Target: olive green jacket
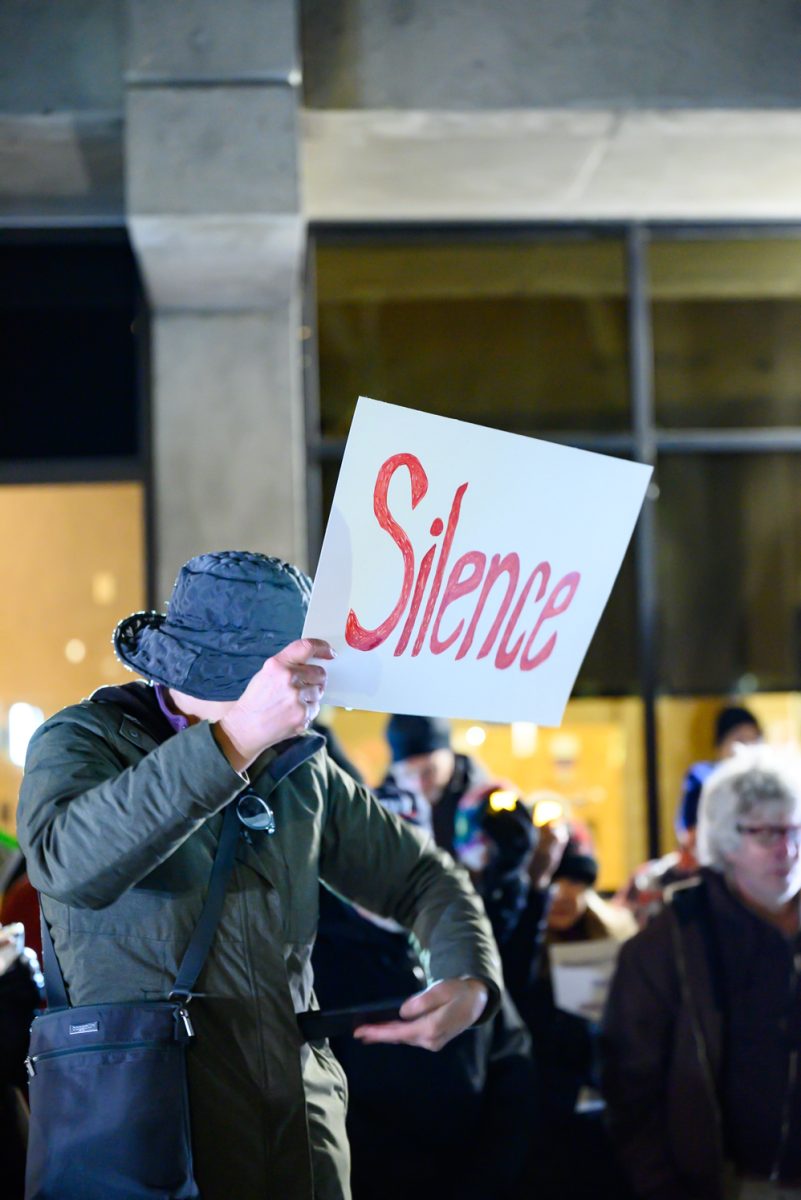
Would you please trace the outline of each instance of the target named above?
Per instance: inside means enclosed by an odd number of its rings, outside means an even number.
[[[310,958],[317,922],[319,880],[363,906],[408,926],[424,949],[431,978],[474,976],[488,980],[494,998],[501,983],[497,953],[482,907],[463,874],[431,843],[425,843],[330,761],[322,748],[276,784],[265,771],[277,752],[268,749],[250,770],[251,783],[275,811],[276,834],[256,834],[250,846],[241,838],[219,928],[190,1009],[197,1035],[189,1051],[189,1081],[196,1177],[204,1200],[337,1200],[349,1196],[345,1077],[326,1044],[302,1045],[294,1014],[314,1004]],[[39,890],[72,1004],[165,998],[201,911],[222,821],[221,810],[243,789],[243,779],[230,766],[205,721],[159,742],[145,726],[114,704],[88,700],[59,712],[38,731],[30,745],[18,811],[19,836],[33,885]],[[144,684],[130,684],[149,703],[154,693]]]

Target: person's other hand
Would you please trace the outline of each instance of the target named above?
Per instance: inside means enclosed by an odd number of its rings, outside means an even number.
[[[267,661],[251,680],[240,698],[232,704],[214,727],[215,736],[233,767],[239,771],[246,769],[266,747],[303,732],[317,716],[326,681],[326,670],[322,667],[309,661],[314,658],[333,659],[335,654],[328,642],[318,639],[298,639]]]
[[[554,874],[562,859],[569,837],[569,828],[563,820],[543,825],[539,831],[539,840],[535,851],[529,864],[528,872],[530,881],[534,888],[541,890],[549,887]]]
[[[361,1026],[354,1030],[354,1036],[364,1043],[403,1043],[434,1051],[438,1050],[478,1020],[486,1007],[488,996],[487,986],[480,980],[473,978],[442,980],[408,998],[400,1009],[401,1020]]]

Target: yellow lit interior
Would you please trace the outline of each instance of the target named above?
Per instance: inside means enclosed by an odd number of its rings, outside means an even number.
[[[490,795],[488,799],[490,809],[495,812],[508,811],[514,811],[517,805],[518,799],[517,791],[504,789],[496,789]]]
[[[0,609],[0,784],[0,829],[12,834],[21,770],[11,763],[7,754],[8,710],[13,702],[23,701],[41,708],[46,716],[88,695],[100,685],[131,681],[132,677],[114,658],[110,636],[119,619],[145,606],[143,490],[139,483],[106,483],[0,487],[0,545],[4,570]]]
[[[662,697],[657,704],[657,728],[659,773],[661,845],[664,851],[671,849],[675,842],[674,826],[675,812],[680,797],[683,777],[688,766],[699,760],[712,760],[715,756],[713,742],[715,717],[725,704],[737,702],[750,709],[760,722],[767,742],[778,745],[792,743],[796,746],[801,725],[801,695],[794,693],[759,693],[733,701],[718,696],[680,697]]]
[[[647,839],[645,817],[644,764],[641,702],[637,698],[579,699],[570,702],[562,728],[536,730],[536,737],[522,737],[519,726],[483,724],[487,736],[477,752],[465,740],[465,733],[477,722],[453,721],[453,743],[456,750],[477,757],[504,791],[511,782],[525,798],[540,790],[554,791],[563,797],[568,813],[587,826],[594,839],[601,865],[599,887],[607,891],[616,888],[646,855]],[[350,756],[372,786],[380,782],[390,763],[384,733],[387,717],[381,714],[333,709],[326,714]]]

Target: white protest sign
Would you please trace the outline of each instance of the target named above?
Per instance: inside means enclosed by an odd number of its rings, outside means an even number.
[[[601,1018],[618,957],[621,943],[611,938],[551,945],[548,950],[555,1007],[570,1013],[597,1021]]]
[[[350,429],[303,634],[328,640],[338,655],[328,668],[327,703],[367,710],[504,722],[523,721],[558,726],[580,666],[615,579],[638,514],[652,470],[646,466],[361,398]]]

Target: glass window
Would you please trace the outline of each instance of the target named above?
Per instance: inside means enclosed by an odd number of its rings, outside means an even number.
[[[540,790],[557,791],[564,799],[570,816],[586,826],[594,839],[601,867],[599,886],[602,890],[616,890],[646,855],[642,707],[639,699],[579,699],[570,701],[561,729],[541,729],[533,725],[488,724],[453,721],[453,749],[476,757],[485,765],[490,779],[511,780],[526,797]],[[325,713],[355,764],[372,787],[381,781],[390,763],[384,732],[387,718],[384,714],[333,709]]]
[[[575,696],[621,695],[636,693],[640,686],[638,671],[635,560],[635,547],[630,545],[578,675],[574,690]]]
[[[0,553],[4,566],[0,613],[0,819],[0,829],[12,833],[25,739],[38,710],[44,717],[90,694],[97,686],[131,681],[132,677],[115,659],[109,640],[118,619],[145,607],[143,489],[138,483],[86,485],[7,486],[0,488]]]
[[[660,818],[661,848],[666,853],[675,847],[674,820],[681,795],[683,778],[688,767],[699,760],[715,760],[714,731],[716,717],[721,708],[732,703],[742,704],[755,715],[761,726],[766,740],[776,746],[796,741],[801,724],[801,693],[760,693],[745,696],[711,695],[687,697],[660,697],[656,705],[659,754],[659,777],[661,804]]]
[[[321,428],[324,438],[345,438],[358,394],[520,433],[577,430],[596,432],[627,430],[629,424],[624,254],[619,240],[558,242],[466,242],[319,244],[316,265],[317,282]],[[631,552],[626,559],[577,681],[577,695],[625,694],[637,689],[635,585]],[[337,461],[322,463],[323,523],[327,520],[339,468]]]
[[[27,460],[136,456],[140,448],[137,382],[137,334],[144,334],[135,324],[137,278],[132,252],[127,244],[21,244],[0,245],[0,375],[3,387],[3,405],[0,423],[0,459]]]
[[[554,430],[621,431],[629,426],[624,253],[619,240],[547,242],[513,241],[319,244],[316,261],[321,424],[323,437],[346,437],[356,399],[361,395],[521,433]]]
[[[801,240],[763,238],[739,241],[675,241],[654,243],[650,254],[657,421],[664,427],[743,427],[794,425],[801,423]]]
[[[783,690],[796,686],[801,660],[801,477],[799,458],[788,454],[758,454],[750,455],[665,455],[657,468],[660,497],[657,504],[658,554],[658,592],[660,599],[660,683],[667,692],[739,692]]]

